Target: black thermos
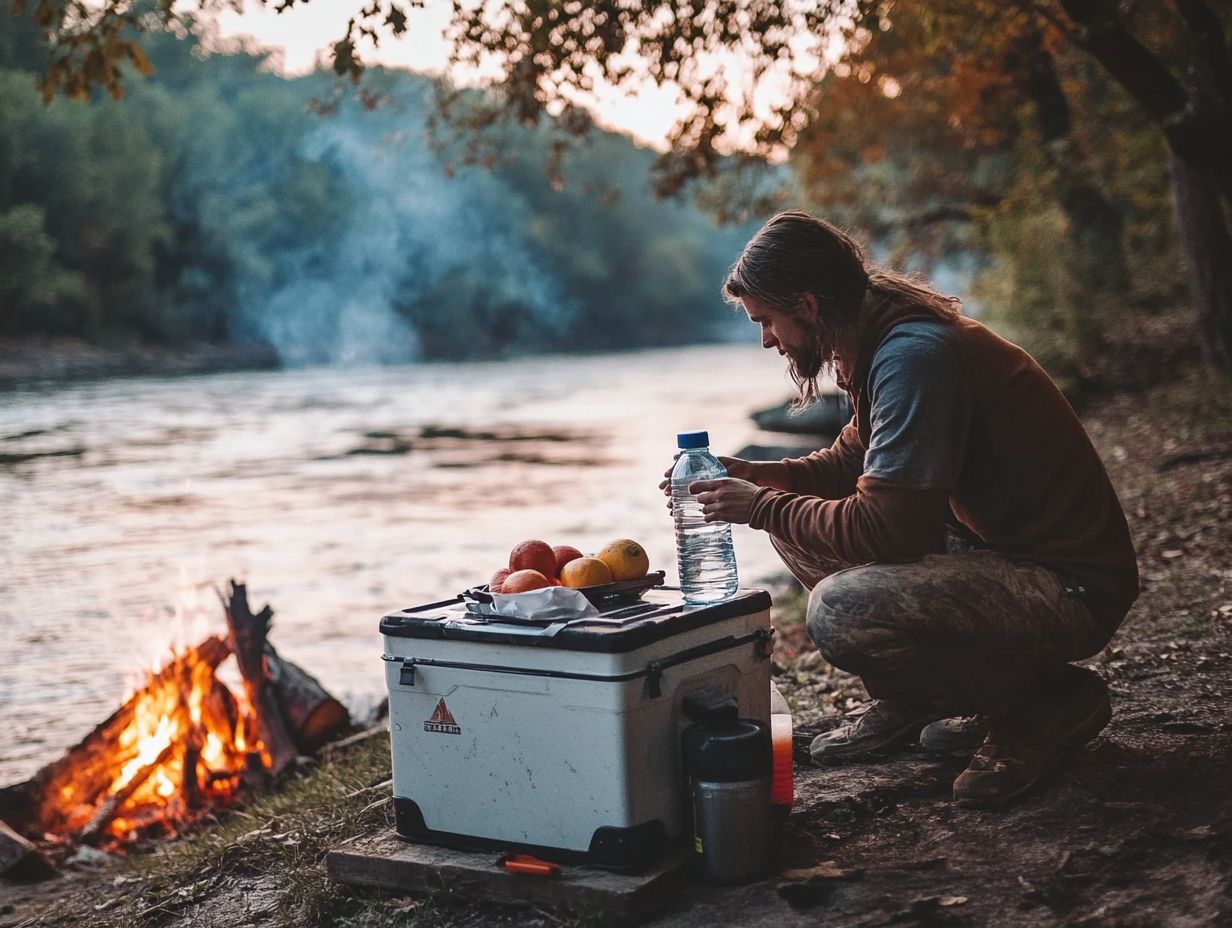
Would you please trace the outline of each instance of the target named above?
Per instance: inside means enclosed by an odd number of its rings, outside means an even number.
[[[739,719],[737,700],[724,694],[698,693],[685,698],[684,710],[695,722],[683,734],[683,757],[692,807],[695,862],[701,875],[711,882],[732,883],[752,879],[763,874],[769,857],[772,762],[771,740],[767,727],[759,722]]]

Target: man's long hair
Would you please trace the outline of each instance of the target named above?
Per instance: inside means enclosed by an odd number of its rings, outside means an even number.
[[[773,216],[748,243],[726,277],[722,290],[725,300],[736,305],[746,296],[790,316],[802,314],[801,302],[805,294],[812,294],[818,305],[818,317],[811,338],[802,351],[789,353],[790,373],[799,391],[794,406],[801,409],[819,395],[819,378],[836,370],[849,377],[858,358],[835,356],[840,346],[861,346],[865,334],[860,326],[868,317],[892,306],[952,321],[961,314],[959,299],[942,295],[919,280],[869,265],[862,249],[851,237],[827,222],[796,209]]]

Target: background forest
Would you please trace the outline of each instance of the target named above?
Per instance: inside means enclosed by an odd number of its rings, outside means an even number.
[[[428,139],[432,83],[406,72],[369,69],[360,93],[343,92],[329,73],[288,80],[271,73],[260,53],[205,54],[196,40],[154,31],[143,42],[154,76],[142,79],[131,66],[123,101],[85,89],[45,105],[37,86],[47,72],[48,54],[28,16],[0,13],[0,333],[75,333],[96,341],[128,337],[166,343],[202,340],[270,344],[286,363],[498,356],[541,351],[582,351],[711,340],[732,331],[716,294],[723,272],[754,225],[716,222],[715,215],[759,221],[780,205],[803,205],[857,231],[881,258],[934,276],[987,321],[1029,348],[1071,389],[1140,377],[1195,349],[1168,198],[1167,159],[1162,133],[1084,50],[1049,39],[1034,18],[988,19],[985,28],[939,4],[901,0],[888,18],[861,21],[840,61],[815,83],[809,121],[795,137],[786,169],[769,169],[778,191],[752,212],[732,208],[744,192],[718,183],[682,185],[697,196],[656,199],[648,175],[656,156],[619,135],[594,130],[570,145],[558,176],[559,126],[548,118],[502,124],[498,157],[478,167]]]
[[[714,339],[732,320],[716,294],[727,264],[748,235],[748,228],[720,227],[703,211],[677,200],[655,200],[646,180],[653,154],[620,135],[596,132],[570,159],[567,185],[545,171],[552,141],[549,130],[512,128],[504,157],[488,166],[458,164],[426,140],[427,80],[404,72],[369,72],[364,100],[336,94],[332,73],[288,80],[270,73],[262,55],[204,54],[196,40],[158,32],[147,48],[157,76],[135,80],[124,100],[43,101],[37,85],[48,56],[31,24],[15,18],[0,6],[0,333],[78,334],[103,341],[129,337],[172,343],[198,339],[272,344],[286,363],[498,356],[556,350],[598,350]]]

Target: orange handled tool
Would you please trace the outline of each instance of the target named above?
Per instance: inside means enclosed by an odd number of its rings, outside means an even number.
[[[549,877],[559,877],[562,868],[558,864],[525,854],[510,854],[503,857],[497,862],[509,872]]]

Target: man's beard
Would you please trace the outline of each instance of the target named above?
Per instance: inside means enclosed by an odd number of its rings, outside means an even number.
[[[830,342],[821,332],[814,334],[806,345],[785,352],[789,365],[789,374],[796,385],[798,394],[792,405],[794,409],[802,409],[811,403],[820,393],[819,381],[823,375],[834,373],[835,362],[834,352]]]

